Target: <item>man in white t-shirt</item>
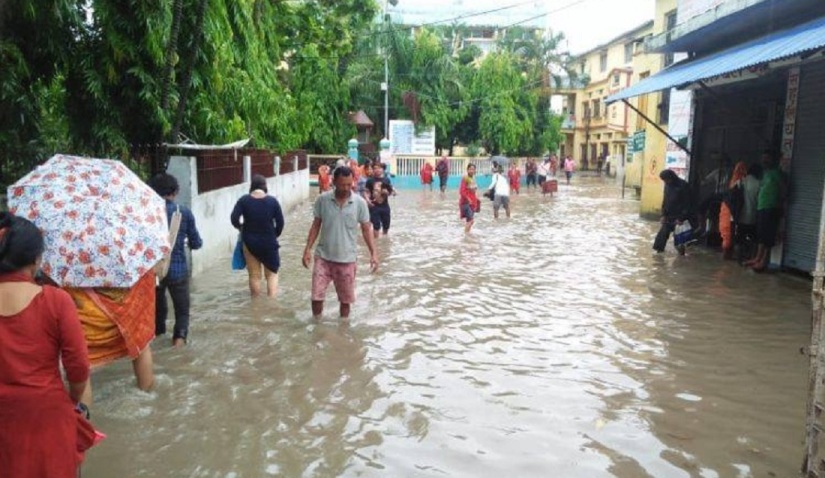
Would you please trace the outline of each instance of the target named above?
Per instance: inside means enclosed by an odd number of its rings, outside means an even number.
[[[498,220],[499,208],[504,207],[506,213],[506,217],[510,218],[511,215],[509,198],[510,194],[510,188],[508,178],[503,173],[503,168],[499,165],[493,173],[491,184],[488,190],[494,190],[494,200],[493,204],[494,218]]]

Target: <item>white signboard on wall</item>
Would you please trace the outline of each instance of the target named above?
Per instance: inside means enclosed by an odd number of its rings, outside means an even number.
[[[393,154],[411,154],[433,156],[435,155],[435,127],[421,129],[416,135],[415,126],[411,120],[389,120],[389,139],[391,143],[390,150]]]
[[[672,137],[689,147],[690,136],[693,113],[693,92],[689,90],[682,90],[672,89],[670,93],[670,99],[668,121],[668,134]],[[690,167],[688,154],[679,145],[668,139],[666,143],[665,160],[665,167],[674,170],[682,179],[687,179]],[[679,61],[687,56],[683,54],[676,56],[675,61]]]

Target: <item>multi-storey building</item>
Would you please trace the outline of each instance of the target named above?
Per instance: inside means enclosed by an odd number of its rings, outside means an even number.
[[[725,179],[736,162],[757,163],[765,150],[779,157],[788,185],[789,196],[783,205],[784,213],[781,242],[773,247],[772,266],[807,271],[814,270],[819,243],[825,179],[825,135],[821,132],[825,119],[825,2],[815,0],[676,0],[675,21],[662,17],[666,29],[648,41],[647,51],[668,60],[672,55],[677,62],[609,97],[608,102],[642,105],[647,95],[648,106],[644,118],[652,128],[647,128],[645,157],[659,159],[648,164],[642,192],[646,207],[652,209],[661,197],[662,185],[657,173],[664,168],[672,168],[691,183],[697,205],[706,205],[708,197],[729,187]],[[669,96],[667,128],[662,128],[649,104],[664,94]],[[702,225],[713,235],[715,228],[713,210],[704,208],[707,223]],[[672,0],[657,0],[657,10],[666,14],[672,6]],[[666,137],[664,148],[651,144],[650,137]]]
[[[605,43],[577,56],[574,63],[582,86],[575,85],[558,91],[563,97],[563,120],[562,129],[565,139],[559,150],[562,156],[570,155],[583,170],[594,169],[609,157],[614,172],[622,173],[624,167],[628,135],[632,130],[629,109],[623,104],[607,105],[605,99],[610,95],[630,85],[632,80],[634,58],[640,53],[643,40],[652,33],[653,22],[649,21]]]
[[[457,32],[455,49],[459,49],[474,45],[485,55],[495,51],[497,42],[503,38],[508,29],[518,27],[531,32],[545,32],[547,22],[547,3],[542,1],[524,2],[503,7],[495,0],[446,0],[439,2],[400,2],[395,6],[389,8],[390,15],[394,23],[409,27],[412,33],[423,27],[439,27],[460,26],[460,34]]]

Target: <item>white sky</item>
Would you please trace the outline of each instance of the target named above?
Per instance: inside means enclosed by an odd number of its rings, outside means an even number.
[[[519,4],[515,7],[502,10],[493,14],[468,18],[464,23],[472,23],[472,20],[492,20],[496,23],[505,25],[525,20],[547,12],[547,16],[540,19],[531,20],[528,24],[537,24],[547,26],[556,31],[563,31],[567,39],[569,51],[574,54],[580,53],[606,42],[619,35],[653,18],[654,14],[655,0],[535,0],[531,1],[519,0],[398,0],[398,6],[388,6],[391,13],[398,12],[413,23],[427,23],[453,19],[463,15],[492,10]]]

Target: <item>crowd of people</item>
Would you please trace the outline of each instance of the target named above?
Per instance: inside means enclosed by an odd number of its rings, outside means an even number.
[[[740,160],[731,168],[721,167],[708,175],[702,183],[710,186],[700,188],[698,200],[694,200],[690,185],[673,171],[668,169],[661,172],[660,177],[664,183],[664,197],[661,210],[661,226],[654,241],[653,249],[662,253],[671,235],[680,225],[689,224],[693,241],[718,228],[723,258],[727,260],[738,260],[742,265],[761,272],[768,266],[771,248],[776,244],[787,187],[775,155],[770,151],[764,151],[759,161],[749,164]],[[680,255],[684,255],[689,241],[679,240],[674,234],[674,244]]]
[[[105,290],[65,290],[37,279],[45,245],[42,233],[32,222],[9,213],[0,213],[0,406],[0,475],[74,477],[85,451],[104,436],[90,424],[87,404],[91,402],[89,374],[95,352],[82,328],[80,314],[94,315],[83,304],[130,314],[129,310],[152,310],[129,301],[137,295],[148,296],[140,286],[117,295]],[[302,256],[303,267],[311,269],[312,281],[310,303],[313,319],[321,319],[328,287],[332,284],[337,295],[341,320],[348,320],[355,297],[359,234],[369,250],[370,271],[377,271],[379,262],[375,241],[390,230],[392,212],[389,199],[398,194],[382,162],[378,161],[362,165],[342,158],[333,169],[326,165],[319,169],[319,194],[312,205],[313,217]],[[775,157],[767,151],[758,163],[737,162],[728,173],[716,172],[718,186],[713,197],[694,201],[690,185],[669,168],[659,175],[665,185],[660,227],[653,248],[662,253],[671,235],[685,223],[692,225],[694,237],[700,234],[710,215],[715,215],[725,259],[733,259],[737,251],[741,263],[758,271],[766,268],[771,248],[775,245],[785,192],[784,181]],[[154,291],[154,337],[167,334],[167,294],[171,296],[174,313],[171,344],[176,347],[185,346],[189,335],[190,295],[186,248],[199,249],[204,245],[191,210],[176,202],[179,186],[174,176],[163,173],[151,179],[150,185],[164,201],[172,241],[167,270],[147,274],[149,291]],[[266,177],[256,175],[251,178],[249,193],[239,198],[228,220],[238,231],[252,298],[262,295],[265,281],[267,297],[278,295],[278,275],[281,264],[279,239],[286,225],[280,201],[268,192]],[[491,182],[481,196],[491,200],[496,220],[503,208],[506,218],[511,218],[511,194],[520,194],[522,171],[514,161],[506,165],[493,162]],[[569,184],[576,167],[568,156],[561,164],[554,154],[538,162],[529,158],[524,165],[525,186],[552,195],[557,186],[556,175],[562,170]],[[470,233],[481,205],[476,165],[469,164],[458,186],[458,210],[466,232]],[[121,347],[129,348],[139,388],[146,390],[153,388],[152,361],[147,341]],[[447,189],[450,162],[442,157],[435,165],[425,164],[420,171],[422,185],[430,190],[437,175],[441,192]],[[686,241],[675,244],[680,254],[685,254]],[[719,204],[718,213],[710,204]]]

